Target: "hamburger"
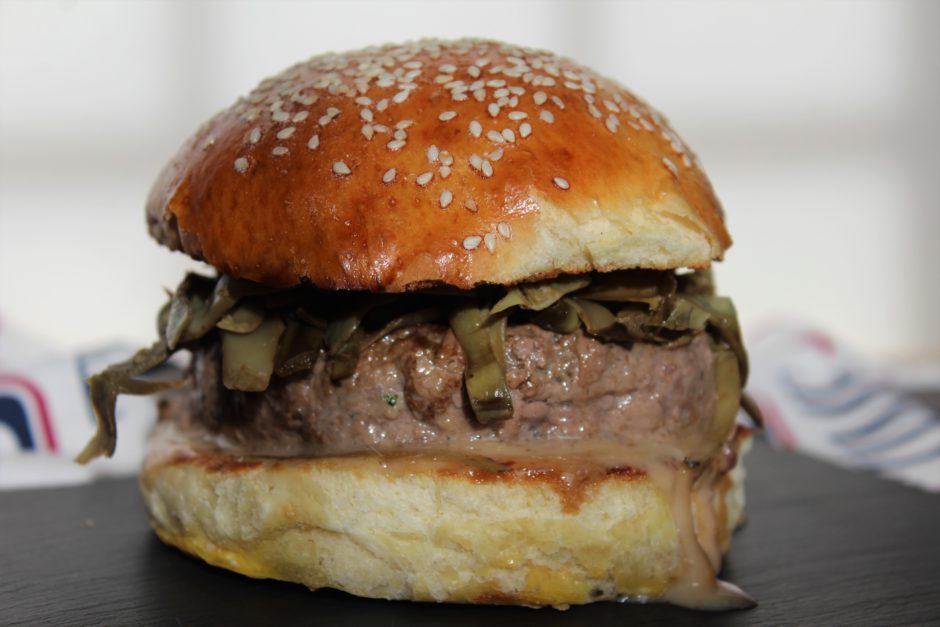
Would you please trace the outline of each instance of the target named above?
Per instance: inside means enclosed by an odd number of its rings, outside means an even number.
[[[209,263],[218,275],[186,275],[158,316],[158,341],[89,380],[98,430],[77,461],[112,455],[116,443],[115,404],[118,394],[164,393],[139,482],[151,523],[160,539],[206,561],[252,577],[272,578],[378,598],[561,607],[601,600],[661,601],[708,609],[748,607],[751,597],[716,576],[744,507],[740,456],[750,435],[735,419],[741,405],[757,414],[742,392],[748,367],[732,302],[715,294],[709,267],[731,244],[719,203],[694,154],[660,114],[615,82],[565,58],[497,42],[430,40],[315,57],[265,81],[196,131],[164,169],[146,201],[149,233],[163,245]],[[179,350],[191,354],[183,379],[167,382],[147,375]]]

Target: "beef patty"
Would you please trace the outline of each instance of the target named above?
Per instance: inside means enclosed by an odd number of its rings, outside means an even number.
[[[494,441],[527,444],[550,441],[601,439],[623,444],[664,442],[706,430],[714,411],[716,397],[712,350],[704,333],[684,347],[670,348],[641,343],[629,347],[596,339],[579,330],[570,334],[558,334],[528,323],[506,327],[506,377],[514,407],[514,417],[483,426],[475,420],[462,386],[464,356],[452,332],[443,325],[420,325],[399,330],[368,347],[361,356],[354,375],[333,383],[327,374],[324,359],[320,359],[313,370],[284,379],[274,377],[265,392],[236,392],[222,387],[218,344],[206,344],[194,350],[191,371],[193,384],[183,404],[190,409],[179,418],[184,426],[195,424],[223,434],[229,444],[243,454],[282,456],[325,455],[369,450],[436,449],[461,448],[476,442]]]

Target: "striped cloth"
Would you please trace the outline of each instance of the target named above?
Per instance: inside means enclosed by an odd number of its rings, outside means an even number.
[[[779,325],[749,336],[748,346],[753,366],[747,389],[763,410],[768,436],[777,446],[797,451],[846,467],[874,471],[887,478],[897,480],[934,492],[940,492],[940,413],[904,387],[887,371],[880,371],[823,333],[798,325]],[[933,381],[934,389],[940,388],[940,381]]]

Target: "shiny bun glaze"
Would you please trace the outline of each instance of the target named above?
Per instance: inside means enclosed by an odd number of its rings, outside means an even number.
[[[706,267],[730,245],[720,206],[694,156],[661,115],[614,82],[556,55],[488,41],[418,42],[315,57],[261,83],[252,93],[215,117],[186,142],[152,188],[147,208],[151,234],[163,244],[210,263],[223,273],[281,287],[307,281],[323,288],[401,291],[439,283],[465,289],[484,283],[507,284],[560,274],[628,268]]]

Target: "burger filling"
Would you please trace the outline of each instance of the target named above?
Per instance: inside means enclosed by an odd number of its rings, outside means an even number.
[[[433,289],[404,294],[377,294],[320,290],[309,286],[275,290],[229,277],[187,276],[159,315],[160,341],[89,380],[99,429],[79,460],[113,452],[115,441],[114,404],[119,393],[141,394],[186,385],[186,390],[172,399],[173,415],[185,427],[213,434],[238,453],[278,456],[323,455],[370,450],[467,448],[494,442],[532,446],[591,440],[629,445],[658,443],[677,447],[690,463],[711,457],[731,434],[747,367],[731,300],[714,295],[708,272],[626,271],[567,276],[505,288],[488,285],[472,291]],[[153,380],[145,375],[181,348],[192,353],[190,372],[184,381]]]

